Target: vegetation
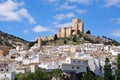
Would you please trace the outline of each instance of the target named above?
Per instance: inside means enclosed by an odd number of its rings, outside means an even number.
[[[117,63],[117,68],[115,76],[115,80],[120,80],[120,54],[118,54]]]
[[[116,45],[116,46],[120,45],[120,43],[115,40],[108,38],[104,36],[99,37],[101,36],[94,37],[96,36],[88,35],[92,33],[88,30],[86,33],[88,34],[79,33],[79,35],[73,35],[69,37],[62,38],[58,38],[57,35],[54,35],[54,40],[43,41],[43,45],[58,45],[56,46],[61,45],[67,44],[71,45],[69,44],[76,45],[81,44],[86,42],[95,43],[99,43],[107,45]]]
[[[63,71],[58,70],[48,73],[45,72],[41,70],[37,70],[35,73],[21,74],[21,73],[16,75],[16,80],[51,80],[52,77],[57,77],[61,78],[62,72]]]
[[[87,72],[83,74],[82,80],[96,80],[96,77],[92,74],[89,72]]]
[[[105,61],[104,70],[104,80],[112,80],[112,71],[110,62],[109,58],[106,57]]]
[[[57,34],[54,35],[54,40],[57,40],[58,38]]]
[[[29,44],[29,41],[27,41],[21,38],[11,35],[7,33],[5,33],[1,31],[0,32],[0,45],[9,47],[10,48],[15,48],[16,46],[24,44],[24,45]]]
[[[91,34],[91,31],[89,30],[85,33],[87,34]]]

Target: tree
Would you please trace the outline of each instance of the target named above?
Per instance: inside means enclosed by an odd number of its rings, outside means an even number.
[[[28,80],[36,80],[35,75],[34,73],[29,73],[26,78]]]
[[[87,34],[91,34],[91,31],[89,30],[85,33]]]
[[[20,73],[21,74],[17,74],[16,77],[17,80],[26,80],[26,78],[24,74]]]
[[[120,80],[120,54],[118,54],[117,61],[117,69],[115,75],[115,80]]]
[[[73,35],[72,40],[73,42],[77,42],[77,36],[75,35]]]
[[[67,40],[65,38],[64,40],[64,44],[67,44]]]
[[[54,40],[57,40],[58,38],[57,34],[54,35]]]
[[[105,59],[104,72],[104,80],[112,80],[112,71],[110,62],[109,58],[106,57]]]
[[[96,77],[92,74],[89,72],[87,72],[83,74],[82,80],[96,80]]]

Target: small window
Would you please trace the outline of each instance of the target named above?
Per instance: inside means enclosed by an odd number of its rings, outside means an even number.
[[[76,63],[75,59],[74,61],[73,59],[73,63]]]
[[[60,68],[60,64],[58,67]]]
[[[79,69],[79,66],[77,66],[77,69]]]
[[[74,69],[74,66],[72,66],[72,69]]]
[[[0,70],[3,71],[3,69]]]

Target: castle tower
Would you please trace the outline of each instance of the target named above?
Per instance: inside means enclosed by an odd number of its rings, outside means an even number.
[[[81,23],[81,20],[77,18],[76,18],[72,20],[72,26],[75,31],[75,33],[76,35],[80,33],[80,32],[84,33],[84,25],[82,21]]]
[[[58,38],[62,37],[61,36],[61,29],[60,27],[57,35],[58,35]]]
[[[62,37],[66,37],[66,29],[67,28],[63,27],[62,26],[60,36]]]
[[[37,45],[41,47],[42,43],[42,41],[41,37],[37,37],[35,40],[37,41]]]

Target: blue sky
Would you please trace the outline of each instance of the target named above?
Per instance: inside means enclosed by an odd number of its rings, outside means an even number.
[[[78,18],[82,20],[84,22],[85,26],[85,32],[88,30],[90,30],[93,36],[105,36],[109,37],[118,41],[120,41],[120,0],[0,0],[0,31],[2,31],[19,37],[29,41],[34,40],[35,37],[42,36],[50,36],[55,34],[61,26],[63,26],[70,25],[73,18]]]

